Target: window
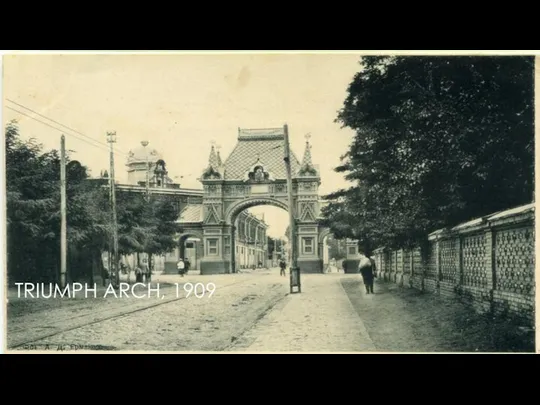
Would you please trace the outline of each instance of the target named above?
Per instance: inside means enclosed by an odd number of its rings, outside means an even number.
[[[218,255],[218,239],[208,239],[207,242],[207,254],[210,255],[214,256]]]
[[[192,242],[187,242],[185,246],[185,247],[189,249],[194,248],[194,243]]]
[[[356,253],[355,248],[356,247],[352,246],[350,247],[349,248],[349,255],[355,255]]]
[[[305,237],[302,239],[303,243],[303,254],[313,254],[313,238],[311,237]]]

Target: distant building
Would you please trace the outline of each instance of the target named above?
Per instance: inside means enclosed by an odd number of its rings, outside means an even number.
[[[175,183],[168,175],[165,162],[161,154],[155,149],[148,148],[141,146],[134,149],[129,152],[126,165],[128,174],[128,184],[133,185],[146,186],[147,178],[149,179],[149,184],[151,188],[170,188],[179,189],[180,185]]]

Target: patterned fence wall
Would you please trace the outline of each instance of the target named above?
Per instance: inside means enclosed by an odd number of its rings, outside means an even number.
[[[535,300],[535,260],[534,203],[467,222],[450,229],[439,230],[429,235],[429,247],[425,253],[419,248],[403,250],[376,249],[374,253],[378,265],[377,270],[380,279],[397,283],[402,286],[409,287],[445,296],[457,296],[464,301],[470,303],[477,311],[518,316],[529,323],[534,324]]]
[[[423,290],[424,282],[423,284],[424,276],[424,263],[422,259],[422,256],[420,248],[415,248],[412,252],[413,257],[412,280],[412,287]]]
[[[393,281],[401,285],[403,280],[403,250],[399,250],[395,252],[396,262],[396,271],[395,278]]]

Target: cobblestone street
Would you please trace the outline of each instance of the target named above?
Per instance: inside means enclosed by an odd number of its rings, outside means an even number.
[[[345,352],[374,351],[376,348],[367,331],[362,320],[349,300],[342,287],[340,281],[345,275],[336,273],[323,275],[302,275],[302,293],[289,295],[286,300],[279,303],[278,308],[270,313],[250,331],[246,333],[238,343],[229,350],[245,350],[251,352],[274,352],[278,351],[301,352]]]
[[[391,283],[376,282],[374,295],[366,295],[358,275],[332,274],[302,274],[302,293],[289,294],[289,277],[280,277],[278,269],[256,271],[251,274],[208,276],[190,275],[182,279],[176,276],[157,276],[153,281],[167,286],[163,287],[164,300],[126,298],[118,299],[56,300],[54,305],[47,301],[42,311],[34,300],[34,312],[24,314],[16,307],[22,303],[11,300],[8,315],[8,342],[12,350],[49,350],[92,349],[132,351],[190,351],[263,352],[410,352],[479,351],[534,351],[533,336],[513,334],[498,325],[488,325],[483,318],[456,302],[445,300],[410,289],[402,289]],[[216,284],[214,295],[176,297],[174,282]]]
[[[190,275],[183,278],[176,276],[155,276],[153,282],[166,283],[214,283],[216,287],[213,296],[207,293],[199,299],[192,293],[188,298],[186,292],[181,288],[180,300],[176,296],[176,287],[172,286],[161,288],[165,299],[147,298],[118,298],[75,300],[61,299],[69,305],[58,305],[54,308],[46,301],[47,309],[13,317],[8,308],[8,347],[24,344],[17,349],[37,350],[75,347],[100,348],[109,350],[162,351],[192,351],[219,350],[227,345],[277,301],[285,297],[288,290],[288,281],[269,272],[259,271],[255,274],[207,276]],[[39,339],[47,330],[51,336]],[[10,303],[15,314],[16,303]]]

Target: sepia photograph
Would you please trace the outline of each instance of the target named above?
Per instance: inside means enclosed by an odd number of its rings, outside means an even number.
[[[2,243],[3,353],[17,354],[207,353],[211,354],[332,353],[370,354],[425,353],[536,353],[535,226],[535,96],[536,56],[532,53],[364,51],[208,51],[130,52],[22,51],[2,54],[2,120],[4,137],[2,183]]]

